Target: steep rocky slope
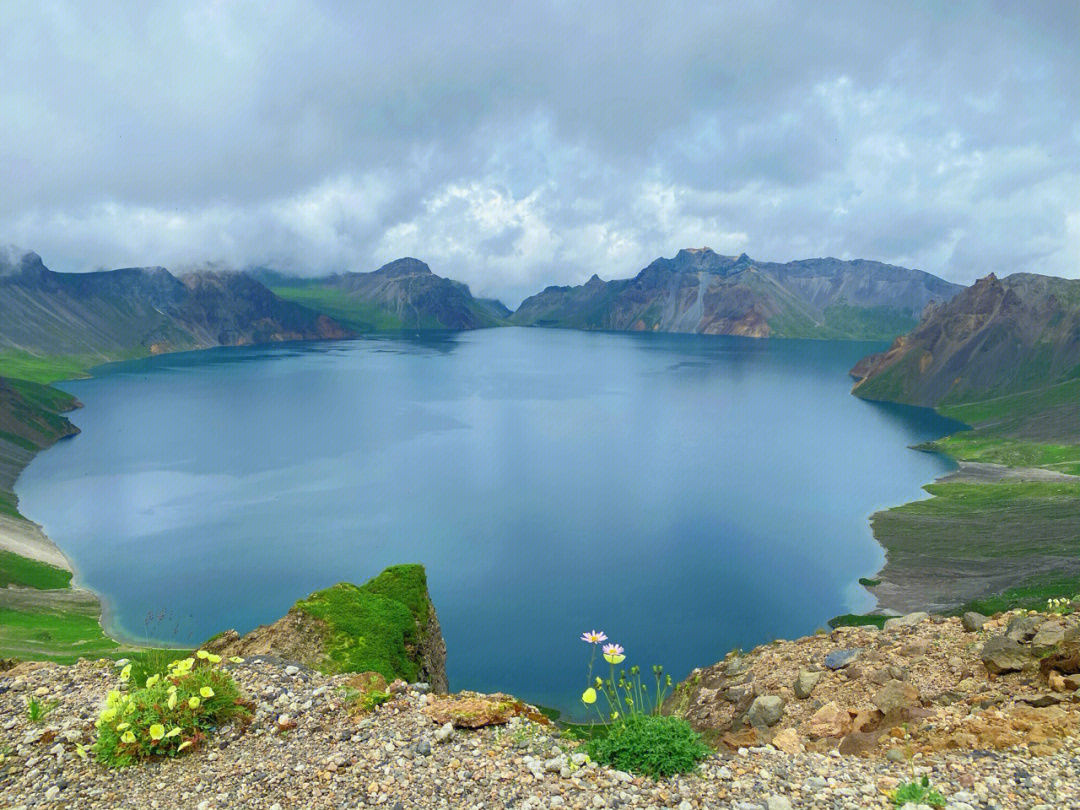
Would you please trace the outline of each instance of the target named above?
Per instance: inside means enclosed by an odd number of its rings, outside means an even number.
[[[1000,280],[991,273],[945,304],[931,308],[915,329],[897,340],[887,352],[866,358],[851,371],[858,381],[853,390],[857,396],[931,406],[977,401],[1038,388],[1080,377],[1080,281],[1029,274],[1016,274]]]
[[[253,271],[254,276],[264,281],[277,295],[328,315],[358,331],[405,329],[441,329],[464,330],[500,325],[504,322],[510,311],[498,301],[474,298],[466,285],[434,274],[428,265],[414,258],[401,258],[369,273],[345,273],[317,279],[299,279],[267,271]]]
[[[928,303],[946,301],[962,288],[923,272],[864,260],[811,259],[783,264],[754,261],[744,254],[737,257],[723,256],[706,248],[681,250],[673,259],[659,258],[633,278],[606,282],[595,276],[579,287],[551,287],[525,300],[510,320],[517,324],[574,328],[726,334],[761,337],[848,338],[882,339],[909,330]]]
[[[49,271],[36,253],[10,249],[0,252],[0,356],[67,356],[86,366],[115,359],[179,350],[274,341],[346,337],[351,333],[330,319],[278,298],[256,281],[240,273],[218,271],[198,272],[179,279],[160,267],[66,274]]]

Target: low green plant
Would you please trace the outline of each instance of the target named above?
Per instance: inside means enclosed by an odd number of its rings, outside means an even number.
[[[359,699],[359,706],[362,712],[367,713],[372,711],[377,707],[387,702],[392,699],[392,695],[387,692],[376,690],[365,692]]]
[[[1071,604],[1074,599],[1064,598],[1050,598],[1047,602],[1047,612],[1052,614],[1061,615],[1068,615],[1074,612]]]
[[[105,706],[95,724],[98,730],[94,751],[99,761],[111,767],[125,767],[142,760],[157,757],[173,757],[188,749],[196,747],[216,728],[231,720],[246,721],[251,715],[250,703],[244,699],[231,675],[220,666],[221,657],[201,650],[194,656],[173,662],[166,672],[149,676],[143,686],[130,689],[132,664],[126,665],[120,673],[121,688],[109,692]]]
[[[654,778],[689,772],[695,769],[698,763],[710,754],[711,750],[682,718],[660,715],[640,714],[625,717],[612,724],[606,736],[593,738],[586,744],[589,754],[599,762],[624,771],[646,775]]]
[[[945,807],[947,803],[945,799],[937,789],[931,787],[927,776],[923,776],[922,778],[900,784],[892,793],[890,797],[895,807],[900,808],[907,804],[926,805],[933,807]]]
[[[34,697],[27,699],[27,715],[30,722],[36,724],[41,724],[59,705],[59,700],[54,700],[43,703],[39,701]]]
[[[607,638],[603,632],[592,631],[583,634],[581,639],[592,646],[588,670],[588,686],[580,698],[584,704],[595,709],[602,723],[607,723],[606,734],[590,734],[586,743],[589,754],[599,762],[623,770],[656,778],[693,770],[699,762],[712,752],[684,719],[660,714],[665,697],[672,684],[671,675],[666,675],[661,666],[652,666],[655,685],[651,692],[648,683],[643,681],[638,665],[617,673],[615,668],[625,660],[625,649],[614,643],[603,645],[602,654],[609,667],[608,679],[593,675],[597,649]],[[606,718],[597,705],[598,695],[606,700],[608,712]]]

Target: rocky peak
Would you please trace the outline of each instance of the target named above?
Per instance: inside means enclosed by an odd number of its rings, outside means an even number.
[[[422,275],[433,275],[430,267],[425,263],[417,259],[410,257],[404,257],[391,262],[374,271],[382,276],[399,277]]]
[[[23,249],[13,245],[0,246],[0,279],[5,278],[16,280],[33,280],[41,278],[50,272],[45,267],[40,256],[34,252]]]

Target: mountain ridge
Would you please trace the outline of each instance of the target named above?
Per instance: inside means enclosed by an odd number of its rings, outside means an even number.
[[[631,278],[603,281],[595,274],[584,286],[552,286],[524,300],[510,320],[513,324],[624,331],[653,331],[743,335],[751,337],[890,338],[914,326],[923,309],[931,302],[947,300],[964,288],[924,272],[868,260],[808,259],[785,263],[757,262],[744,253],[726,257],[706,247],[681,249],[673,258],[658,258]]]

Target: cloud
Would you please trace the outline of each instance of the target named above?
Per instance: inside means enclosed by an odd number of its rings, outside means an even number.
[[[369,269],[408,253],[484,292],[515,300],[546,285],[630,275],[656,257],[696,244],[777,261],[823,254],[894,261],[966,282],[991,270],[1080,274],[1075,223],[1080,219],[1080,7],[1069,3],[1009,7],[993,3],[676,3],[663,7],[641,2],[434,5],[408,2],[382,7],[286,0],[276,3],[113,3],[9,4],[0,8],[5,39],[0,92],[0,240],[36,249],[55,270],[138,264],[269,264],[302,273]]]

